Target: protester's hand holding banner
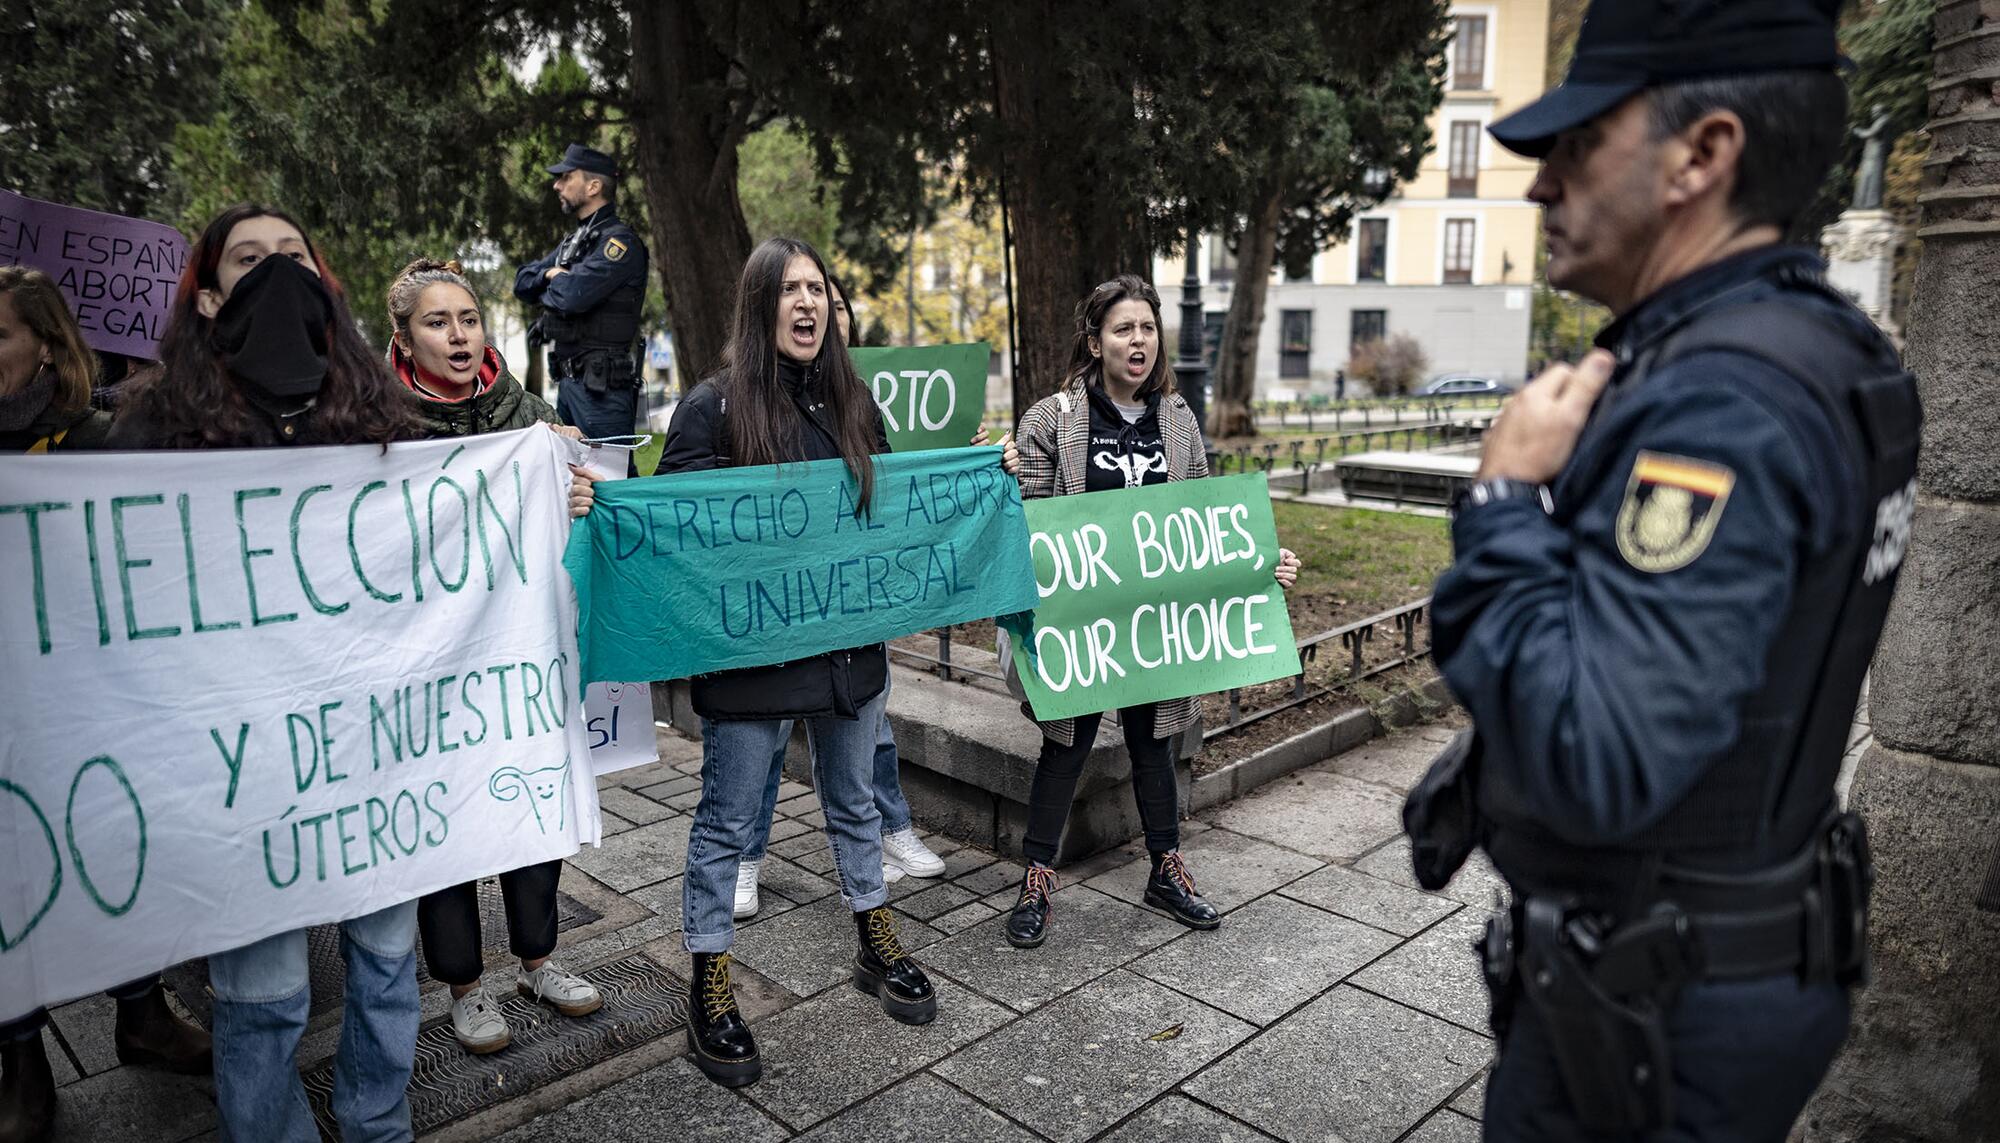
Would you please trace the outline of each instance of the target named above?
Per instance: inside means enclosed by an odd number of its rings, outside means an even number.
[[[304,925],[354,917],[473,878],[565,856],[599,836],[596,796],[580,699],[574,596],[557,560],[567,533],[565,444],[541,427],[462,440],[288,451],[279,465],[271,451],[0,457],[0,660],[9,689],[0,727],[0,1020]]]
[[[986,342],[934,346],[853,348],[849,351],[857,373],[869,385],[882,412],[891,450],[899,453],[964,446],[979,429],[983,416],[991,350]]]
[[[646,682],[590,682],[584,689],[584,708],[593,772],[600,776],[646,765],[659,760],[650,685]],[[631,448],[615,443],[573,449],[572,461],[587,469],[598,482],[624,480]]]
[[[1045,721],[1223,690],[1296,675],[1301,668],[1283,595],[1273,577],[1280,553],[1266,480],[1258,473],[1036,500],[1026,505],[1038,594],[1032,631],[1012,630],[1014,661],[1036,717]]]
[[[594,510],[577,524],[566,558],[582,605],[581,643],[585,679],[676,678],[727,669],[775,664],[950,624],[1026,610],[1036,603],[1027,529],[1017,481],[1002,470],[999,449],[956,449],[878,456],[873,507],[857,519],[853,479],[841,460],[681,473],[598,485]]]

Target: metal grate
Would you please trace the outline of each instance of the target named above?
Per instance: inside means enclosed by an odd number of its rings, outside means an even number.
[[[409,1096],[414,1131],[419,1136],[682,1028],[686,1021],[686,984],[646,955],[636,953],[580,973],[602,992],[605,1006],[587,1017],[566,1018],[544,1005],[513,994],[500,1005],[513,1037],[507,1049],[481,1057],[465,1052],[452,1037],[447,1016],[428,1023],[419,1032]],[[338,1139],[330,1108],[334,1063],[329,1059],[302,1076],[307,1095],[324,1140]]]

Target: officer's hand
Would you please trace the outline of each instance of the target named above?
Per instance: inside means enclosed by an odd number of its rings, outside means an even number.
[[[556,266],[548,269],[545,273],[545,280],[551,280],[556,276],[569,272],[565,267]]]
[[[588,515],[594,506],[594,484],[599,478],[582,468],[573,464],[569,466],[572,473],[572,481],[569,500],[570,513],[573,518],[581,518]]]
[[[1279,560],[1274,572],[1274,577],[1281,587],[1288,590],[1294,587],[1302,562],[1292,550],[1280,547],[1279,552]]]
[[[1011,432],[1004,435],[1000,444],[1003,453],[1002,458],[1002,466],[1004,471],[1018,477],[1020,469],[1020,455],[1018,446]]]
[[[584,439],[583,431],[576,426],[560,425],[550,423],[546,426],[557,435],[571,440],[580,441]]]
[[[1543,484],[1551,482],[1567,463],[1593,406],[1613,372],[1614,360],[1610,353],[1595,349],[1578,365],[1554,364],[1507,402],[1487,432],[1478,477],[1514,479]]]

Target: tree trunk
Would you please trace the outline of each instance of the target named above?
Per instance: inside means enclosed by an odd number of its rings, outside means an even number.
[[[1907,558],[1874,666],[1869,703],[1875,741],[1859,762],[1851,803],[1869,817],[1877,876],[1871,919],[1875,982],[1858,995],[1848,1045],[1802,1120],[1807,1140],[1907,1139],[1986,1140],[2000,1116],[2000,932],[2000,864],[1993,827],[2000,821],[2000,692],[1992,684],[2000,648],[2000,461],[1990,443],[2000,436],[2000,312],[1992,303],[2000,276],[2000,96],[1990,79],[2000,66],[2000,0],[1949,0],[1938,8],[1929,134],[1932,139],[1907,356],[1926,406],[1917,506]],[[1974,907],[1985,876],[1989,898]]]
[[[1017,254],[1015,282],[1020,368],[1013,380],[1014,417],[1018,420],[1034,402],[1058,390],[1070,357],[1077,305],[1098,283],[1124,272],[1150,277],[1150,251],[1143,204],[1119,203],[1096,193],[1079,169],[1079,156],[1055,153],[1045,142],[1055,125],[1066,121],[1074,83],[1056,64],[1063,58],[1053,39],[1063,17],[1052,0],[1024,0],[992,8],[996,106],[1007,191],[1005,204]]]
[[[1255,436],[1257,429],[1252,406],[1255,390],[1257,348],[1265,318],[1270,273],[1274,263],[1277,232],[1282,208],[1282,188],[1278,178],[1262,182],[1238,248],[1238,263],[1233,294],[1221,336],[1209,412],[1209,433],[1215,437]]]
[[[728,333],[735,288],[751,245],[737,190],[738,150],[749,115],[745,93],[731,94],[729,61],[719,50],[695,3],[630,4],[632,124],[651,222],[650,258],[661,279],[683,392],[718,366]]]

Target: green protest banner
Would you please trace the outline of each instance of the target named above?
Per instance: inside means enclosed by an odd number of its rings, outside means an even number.
[[[998,448],[960,449],[878,456],[874,500],[868,513],[856,518],[854,484],[842,460],[720,469],[600,484],[593,513],[575,523],[566,557],[582,609],[579,638],[584,681],[660,679],[784,662],[832,650],[861,646],[941,625],[1025,611],[1036,603],[1026,520],[1016,480],[1002,471]]]
[[[1031,639],[1025,646],[1019,630],[1010,633],[1021,679],[1037,718],[1051,720],[1217,691],[1295,675],[1301,668],[1285,603],[1274,576],[1278,547],[1265,477],[1251,474],[1038,500],[1026,505],[1038,594]]]
[[[936,346],[855,348],[850,351],[858,375],[869,384],[882,411],[892,450],[898,453],[965,446],[981,426],[991,348],[982,343]]]

